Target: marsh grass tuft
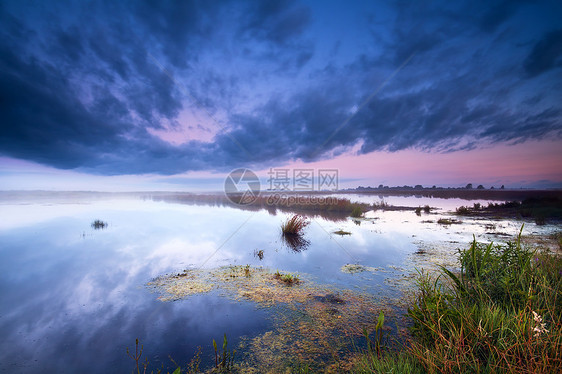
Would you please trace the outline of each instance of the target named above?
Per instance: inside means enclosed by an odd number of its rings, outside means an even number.
[[[346,231],[339,229],[341,230],[334,231],[333,233],[341,236],[350,235],[351,235],[351,232]]]
[[[300,283],[300,279],[299,279],[298,275],[294,275],[290,273],[283,274],[278,271],[275,272],[273,277],[281,281],[287,285],[291,285]]]
[[[93,222],[92,221],[91,227],[95,229],[96,230],[101,229],[105,229],[108,225],[107,223],[101,220],[97,219]]]
[[[445,218],[441,218],[436,222],[439,224],[446,225],[457,224],[461,224],[462,222],[462,221],[454,219]]]
[[[281,225],[282,233],[285,235],[302,235],[304,228],[308,226],[310,222],[307,218],[301,215],[296,214],[289,218]]]
[[[357,204],[352,204],[352,207],[350,215],[353,218],[359,218],[363,216],[363,210],[361,206]]]

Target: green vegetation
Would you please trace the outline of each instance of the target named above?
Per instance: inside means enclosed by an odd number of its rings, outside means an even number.
[[[459,269],[453,270],[442,267],[437,274],[419,273],[413,298],[408,307],[409,333],[401,342],[390,342],[386,335],[385,315],[382,311],[376,320],[376,314],[369,317],[371,325],[361,318],[361,325],[354,325],[360,333],[362,328],[365,344],[363,348],[357,347],[345,357],[333,352],[333,366],[307,366],[313,361],[280,362],[276,369],[282,368],[288,372],[419,373],[551,373],[562,372],[562,257],[550,252],[534,250],[521,246],[521,233],[516,240],[502,244],[472,242],[468,248],[459,250]],[[250,266],[236,268],[240,281],[247,285],[242,294],[248,299],[268,297],[278,294],[300,292],[297,305],[308,312],[307,317],[294,324],[301,330],[304,323],[310,323],[304,336],[324,336],[318,333],[324,327],[326,334],[334,332],[335,326],[348,326],[355,296],[338,297],[326,292],[314,293],[306,289],[308,280],[298,287],[286,287],[300,282],[298,275],[276,271],[273,275],[253,267],[251,280],[241,276],[250,274]],[[272,357],[290,348],[293,356],[301,353],[304,346],[297,346],[298,340],[289,340],[288,336],[294,337],[295,331],[287,335],[268,333],[255,342],[256,346],[267,347],[266,354]],[[241,368],[242,363],[234,363],[235,351],[228,351],[226,334],[221,352],[214,340],[215,366],[210,372],[244,372]],[[139,363],[142,353],[137,341],[135,353],[126,352],[136,363],[136,373],[145,372],[148,364]],[[318,349],[322,353],[335,349],[331,340],[326,339],[320,344],[306,345],[306,349]],[[256,294],[255,284],[261,273],[264,282],[271,282],[272,286]],[[186,373],[199,372],[199,361],[192,361],[192,366],[186,366]],[[350,273],[364,271],[364,267],[349,264],[344,266]],[[367,309],[361,302],[353,313],[363,318]],[[551,235],[562,248],[562,233],[558,232]],[[282,350],[271,349],[276,345],[284,344]],[[174,374],[183,373],[177,364]],[[240,290],[240,284],[232,284],[233,289]],[[186,280],[187,276],[173,279]]]
[[[103,229],[107,227],[108,225],[107,223],[101,220],[97,219],[93,222],[92,221],[91,227],[97,230],[99,229]]]
[[[423,208],[424,213],[429,214],[431,210],[431,207],[429,205],[425,205]],[[421,206],[415,209],[415,213],[419,216],[421,216],[422,207]]]
[[[224,334],[222,349],[221,353],[217,348],[217,343],[213,338],[213,345],[215,356],[215,368],[220,372],[231,372],[234,365],[234,359],[236,351],[237,350],[229,351],[227,345],[228,343],[226,334]]]
[[[350,216],[354,218],[358,218],[362,217],[363,213],[363,210],[361,206],[359,205],[354,204],[351,211]]]
[[[283,274],[278,271],[277,270],[275,274],[274,272],[274,278],[281,280],[284,284],[291,285],[300,283],[300,279],[299,279],[298,275],[294,275],[290,273]]]
[[[347,235],[351,235],[351,232],[345,231],[340,229],[340,230],[332,232],[335,234],[342,236]]]
[[[126,350],[127,356],[132,359],[135,363],[135,368],[132,373],[142,374],[140,373],[146,374],[150,370],[150,374],[160,374],[164,373],[164,369],[163,364],[160,368],[153,370],[149,369],[150,364],[149,360],[147,359],[143,362],[141,362],[142,353],[144,348],[142,343],[139,350],[139,340],[137,337],[135,345],[135,353],[132,353],[127,347]],[[193,374],[201,372],[199,367],[201,360],[200,356],[201,354],[201,347],[199,347],[197,352],[189,363],[185,367],[185,371],[182,371],[181,365],[179,365],[170,357],[171,362],[175,368],[172,374],[179,374],[183,373],[188,374]],[[167,374],[170,374],[170,371],[166,371]]]
[[[461,215],[468,216],[472,215],[501,217],[520,218],[529,218],[534,219],[536,224],[543,225],[549,220],[562,220],[562,199],[555,197],[543,197],[539,198],[529,198],[525,199],[521,202],[517,201],[513,201],[501,203],[489,203],[487,207],[483,207],[476,202],[473,207],[462,206],[456,209],[456,214]]]
[[[401,352],[389,352],[381,358],[378,352],[367,352],[358,363],[356,372],[367,373],[384,372],[455,373],[549,373],[562,372],[562,258],[552,253],[534,251],[521,247],[520,236],[517,240],[503,245],[481,244],[474,240],[470,248],[459,252],[461,267],[459,274],[444,268],[436,277],[420,272],[415,300],[407,313],[413,322],[411,329],[411,339]]]
[[[282,233],[285,235],[301,235],[305,227],[309,225],[310,223],[307,218],[301,215],[294,215],[289,218],[281,225]]]
[[[463,222],[455,219],[441,218],[436,222],[439,224],[446,225],[456,224],[460,224]]]

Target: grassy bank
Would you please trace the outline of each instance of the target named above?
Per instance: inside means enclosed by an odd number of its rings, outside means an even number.
[[[562,259],[559,255],[523,248],[519,239],[503,245],[483,244],[474,241],[470,247],[459,252],[461,267],[460,272],[454,273],[444,267],[438,275],[419,274],[415,300],[407,313],[412,322],[411,336],[400,352],[387,352],[381,356],[371,351],[365,352],[354,368],[356,373],[377,373],[381,372],[404,373],[547,373],[562,372]]]

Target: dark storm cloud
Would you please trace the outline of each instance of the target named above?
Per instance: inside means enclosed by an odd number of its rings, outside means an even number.
[[[103,174],[144,173],[176,174],[187,170],[227,170],[240,166],[264,167],[297,159],[308,161],[332,157],[358,145],[361,153],[383,150],[394,151],[410,148],[442,152],[473,148],[497,142],[517,142],[561,135],[561,100],[559,91],[531,88],[538,77],[561,80],[562,30],[542,25],[519,25],[515,19],[524,2],[462,3],[397,3],[389,17],[369,23],[370,13],[359,8],[354,10],[365,19],[365,35],[345,64],[335,62],[353,40],[324,42],[324,34],[333,25],[325,25],[316,11],[319,4],[280,0],[264,2],[155,1],[34,4],[9,1],[0,5],[0,155],[35,161],[59,168],[77,168]],[[212,142],[190,140],[177,146],[160,139],[152,131],[184,127],[196,131],[194,123],[180,124],[181,110],[194,109],[211,115],[203,128],[213,125],[218,132]],[[380,90],[382,83],[411,56],[411,60]],[[363,26],[349,23],[349,29]],[[321,45],[331,45],[325,52]]]
[[[528,75],[532,77],[538,75],[551,69],[562,67],[562,29],[558,29],[547,33],[543,38],[536,43],[524,63],[524,68]]]

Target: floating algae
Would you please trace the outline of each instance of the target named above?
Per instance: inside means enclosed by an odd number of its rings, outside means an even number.
[[[190,270],[180,274],[159,277],[148,284],[162,292],[161,301],[170,301],[185,298],[214,289],[218,290],[223,296],[239,300],[251,301],[262,307],[274,308],[275,313],[271,314],[273,329],[261,335],[242,341],[239,352],[244,352],[244,361],[236,364],[236,372],[285,372],[288,367],[298,372],[302,366],[312,370],[319,369],[329,373],[331,366],[336,372],[346,371],[341,365],[346,365],[353,340],[362,340],[363,330],[374,331],[378,316],[381,310],[388,316],[392,315],[392,309],[387,301],[372,295],[316,284],[305,274],[299,274],[300,283],[288,285],[277,277],[275,272],[261,267],[251,268],[247,266],[230,266],[207,270]]]
[[[270,306],[277,303],[304,302],[308,300],[314,292],[321,292],[313,283],[301,280],[297,283],[289,285],[274,274],[271,270],[260,267],[251,268],[248,264],[247,266],[231,266],[208,270],[203,269],[193,270],[187,270],[183,273],[159,277],[148,283],[148,285],[154,287],[162,294],[159,299],[163,301],[179,300],[200,293],[204,293],[216,288],[225,296],[240,300],[244,299],[252,301],[264,306]]]
[[[365,266],[357,264],[346,264],[341,267],[341,272],[351,274],[365,272],[373,272],[386,271],[382,268],[380,268]]]
[[[353,233],[346,231],[339,229],[341,230],[335,231],[333,233],[341,236],[350,235]]]
[[[148,283],[149,286],[153,287],[162,293],[158,300],[165,301],[172,301],[182,299],[195,294],[199,294],[208,292],[214,288],[214,285],[208,281],[201,270],[191,270],[179,274],[160,277],[157,278]]]
[[[327,293],[314,295],[304,304],[288,304],[284,313],[278,313],[275,317],[275,328],[247,342],[252,353],[245,365],[249,367],[266,368],[271,372],[283,372],[288,367],[298,371],[298,367],[307,367],[313,372],[320,370],[324,372],[347,372],[351,363],[349,352],[351,348],[349,343],[362,339],[362,334],[364,327],[368,331],[374,331],[378,314],[381,310],[388,316],[393,315],[390,306],[371,296],[347,290],[341,290],[336,293]]]

